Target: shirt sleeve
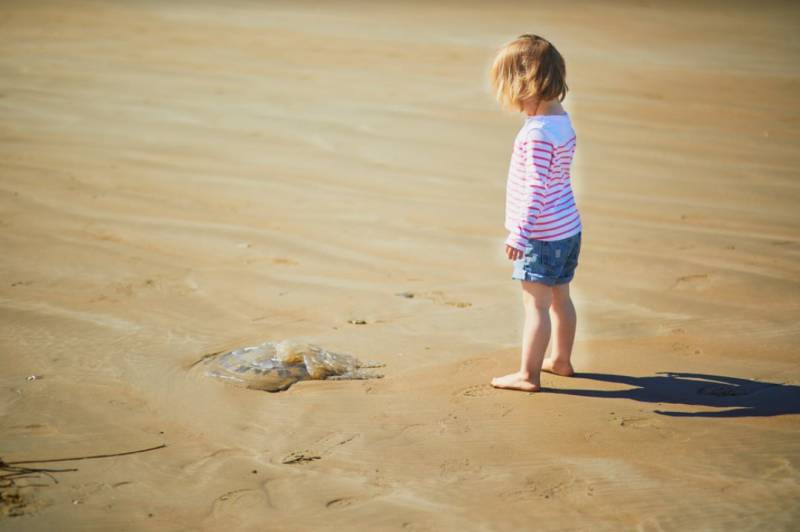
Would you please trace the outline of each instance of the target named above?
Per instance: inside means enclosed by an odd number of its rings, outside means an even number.
[[[534,129],[527,136],[523,149],[524,165],[524,171],[520,177],[521,183],[515,188],[519,193],[509,199],[509,234],[505,241],[506,244],[523,251],[530,236],[530,232],[544,205],[546,191],[549,187],[549,174],[553,156],[554,145],[546,139],[541,130]]]

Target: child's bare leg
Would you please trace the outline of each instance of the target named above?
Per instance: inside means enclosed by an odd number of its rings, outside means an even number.
[[[569,282],[561,285],[555,285],[552,289],[552,304],[550,308],[550,313],[553,329],[553,342],[550,355],[543,361],[542,370],[564,376],[570,376],[575,373],[570,361],[577,323],[577,318],[575,309],[569,293]]]
[[[550,286],[541,283],[521,281],[523,293],[523,303],[526,313],[522,343],[520,371],[492,379],[491,384],[496,387],[517,389],[527,391],[540,391],[540,373],[545,353],[550,337],[551,328],[549,310],[552,300],[552,290]]]

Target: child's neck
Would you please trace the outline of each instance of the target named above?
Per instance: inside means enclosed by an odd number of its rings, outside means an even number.
[[[536,101],[527,101],[523,103],[523,111],[528,116],[565,114],[565,111],[557,99],[538,102],[538,107]]]

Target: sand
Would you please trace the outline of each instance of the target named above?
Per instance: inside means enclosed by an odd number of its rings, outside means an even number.
[[[800,149],[800,9],[788,3],[647,4],[437,3],[95,2],[7,1],[0,10],[0,455],[5,462],[114,453],[167,445],[159,450],[117,457],[40,465],[79,470],[17,481],[17,490],[4,489],[0,530],[786,530],[800,528],[800,325]],[[584,226],[581,257],[571,289],[579,317],[572,378],[544,374],[542,394],[491,388],[490,379],[517,369],[523,316],[520,287],[503,252],[503,202],[508,156],[522,117],[496,109],[485,75],[496,47],[523,32],[537,32],[556,42],[567,61],[570,91],[565,103],[579,137],[573,179]],[[246,390],[210,379],[189,368],[206,353],[285,338],[300,338],[385,365],[383,380],[303,381],[278,394]]]

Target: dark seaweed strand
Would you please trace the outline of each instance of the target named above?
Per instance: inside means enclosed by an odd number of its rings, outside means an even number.
[[[117,453],[84,456],[65,458],[17,461],[9,462],[0,461],[0,468],[10,465],[37,463],[45,463],[82,460],[122,456],[147,452],[160,449],[167,447],[166,443],[161,445],[149,448],[142,449]]]

